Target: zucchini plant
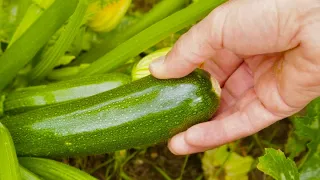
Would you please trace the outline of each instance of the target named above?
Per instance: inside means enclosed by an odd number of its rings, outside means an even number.
[[[220,103],[220,86],[206,71],[198,69],[185,77],[177,79],[162,80],[154,78],[149,71],[149,64],[157,58],[167,54],[178,37],[225,0],[159,0],[152,1],[111,0],[0,0],[0,179],[24,179],[28,180],[55,179],[140,179],[132,176],[132,169],[142,169],[153,175],[144,179],[156,179],[160,176],[166,179],[250,179],[296,179],[307,180],[320,178],[320,155],[319,151],[320,135],[320,103],[319,98],[312,102],[301,112],[266,129],[266,133],[257,134],[217,148],[195,156],[191,155],[181,159],[170,154],[162,144],[175,135],[195,124],[207,121],[214,115]],[[147,11],[138,10],[142,2],[155,5]],[[181,172],[176,173],[176,167],[181,165]],[[167,173],[168,169],[172,169],[173,173]],[[162,161],[171,158],[175,161]]]
[[[123,42],[127,40],[148,27],[157,22],[161,20],[175,12],[183,8],[186,4],[186,0],[162,0],[151,9],[150,11],[143,15],[139,21],[131,25],[124,30],[119,32],[110,32],[104,40],[93,47],[87,52],[79,57],[77,61],[73,64],[76,65],[87,63],[91,63],[101,57],[109,51],[116,47]]]
[[[127,61],[153,45],[154,45],[165,38],[171,34],[176,32],[194,23],[202,18],[210,12],[214,8],[226,1],[222,0],[209,1],[204,0],[194,3],[183,9],[154,24],[121,44],[94,62],[79,75],[86,76],[96,74],[109,72],[122,65]],[[161,31],[158,30],[161,29]]]
[[[20,22],[18,27],[17,27],[9,44],[8,45],[9,48],[26,30],[27,29],[40,17],[44,10],[48,8],[53,2],[53,0],[49,0],[43,1],[44,0],[40,0],[35,3],[27,4],[27,7],[29,4],[29,6]]]
[[[0,91],[4,89],[14,78],[20,69],[22,69],[36,54],[39,50],[50,38],[65,22],[68,18],[74,11],[78,2],[77,0],[56,0],[48,9],[44,11],[38,19],[23,33],[19,39],[18,39],[7,49],[5,51],[0,58],[0,76],[6,78],[0,78]]]
[[[42,79],[54,68],[57,63],[65,54],[75,37],[81,26],[85,20],[85,16],[88,5],[87,0],[79,0],[79,2],[72,16],[69,18],[68,23],[64,28],[59,37],[53,45],[49,47],[44,51],[42,53],[40,56],[40,60],[33,69],[30,73],[29,76],[30,81]]]

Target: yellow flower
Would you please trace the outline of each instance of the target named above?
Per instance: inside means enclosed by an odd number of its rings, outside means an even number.
[[[111,2],[107,2],[104,4],[101,3],[101,0],[97,0],[91,3],[90,2],[87,13],[89,18],[87,23],[89,27],[93,30],[97,32],[108,32],[114,29],[120,22],[123,17],[126,13],[131,3],[131,0],[111,0]]]

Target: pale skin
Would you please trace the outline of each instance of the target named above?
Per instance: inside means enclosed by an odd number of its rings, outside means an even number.
[[[165,58],[161,58],[150,65],[150,71],[156,77],[162,79],[184,77],[198,67],[201,67],[209,72],[213,77],[217,79],[222,89],[220,108],[211,121],[206,122],[195,125],[184,132],[178,134],[169,141],[168,147],[175,155],[182,155],[205,151],[253,134],[284,118],[289,116],[301,110],[312,100],[320,96],[320,0],[232,0],[217,8],[180,38]]]

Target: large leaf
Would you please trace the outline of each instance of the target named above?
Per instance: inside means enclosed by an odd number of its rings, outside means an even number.
[[[202,159],[202,166],[207,179],[212,180],[220,179],[218,177],[222,174],[224,174],[224,179],[229,180],[247,180],[248,178],[247,174],[251,169],[252,164],[254,159],[250,156],[243,157],[236,153],[229,150],[229,145],[225,145],[213,150],[206,151]],[[219,173],[222,172],[224,173]]]
[[[277,180],[297,180],[299,179],[299,175],[298,170],[295,164],[291,159],[287,159],[284,154],[281,150],[276,150],[271,148],[267,148],[265,151],[265,155],[259,158],[259,163],[257,167],[260,171],[262,171]]]
[[[292,159],[298,156],[303,152],[306,150],[307,146],[306,147],[307,141],[304,139],[303,139],[297,135],[293,129],[291,130],[290,130],[288,139],[286,144],[285,145],[285,153],[290,155],[289,157]]]
[[[300,177],[303,180],[319,180],[320,178],[320,120],[320,98],[317,98],[307,105],[305,109],[292,117],[291,118],[293,121],[295,128],[295,133],[299,139],[310,142],[307,145],[308,149],[308,153],[304,157],[299,169],[301,174]]]
[[[301,138],[303,138],[310,141],[307,146],[309,150],[308,154],[310,154],[307,156],[311,157],[318,151],[318,147],[320,143],[320,98],[318,98],[313,101],[307,105],[307,106],[303,111],[296,115],[292,117],[295,127],[295,133]]]
[[[300,172],[300,179],[303,180],[320,180],[320,153],[318,149],[318,152],[314,154],[304,163]],[[319,147],[320,149],[320,145],[318,145]]]

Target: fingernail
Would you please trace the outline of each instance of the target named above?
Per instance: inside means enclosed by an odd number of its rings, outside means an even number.
[[[186,139],[187,143],[195,146],[203,146],[202,142],[203,142],[204,133],[202,129],[203,128],[201,128],[197,126],[194,126],[190,128],[186,131]]]
[[[151,63],[149,67],[151,71],[154,70],[158,69],[160,67],[164,64],[165,56],[162,56],[156,59]]]

